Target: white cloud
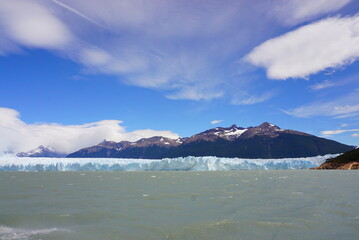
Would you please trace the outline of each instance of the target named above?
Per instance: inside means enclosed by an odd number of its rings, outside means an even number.
[[[212,125],[217,124],[223,122],[223,120],[214,120],[210,122]]]
[[[319,90],[328,88],[333,87],[336,85],[328,80],[326,80],[320,83],[314,84],[310,86],[309,87],[314,90]]]
[[[198,100],[208,100],[222,97],[224,93],[221,91],[215,91],[217,90],[211,88],[207,88],[192,86],[181,86],[181,89],[172,94],[167,94],[167,98],[175,100],[183,99]]]
[[[270,91],[265,93],[256,95],[257,96],[251,95],[243,95],[243,94],[239,96],[238,95],[233,98],[231,102],[232,104],[237,105],[250,105],[260,103],[265,101],[273,97],[276,93],[272,91]]]
[[[112,33],[106,45],[102,45],[102,49],[111,54],[111,60],[105,64],[97,67],[97,71],[120,76],[124,83],[131,85],[160,90],[170,99],[179,100],[187,99],[194,100],[208,100],[223,97],[224,92],[221,86],[222,76],[218,76],[218,72],[222,72],[221,66],[217,64],[223,62],[234,50],[242,47],[234,40],[241,30],[233,31],[230,37],[222,38],[223,30],[235,28],[236,13],[240,11],[219,3],[197,3],[185,4],[176,2],[157,0],[144,4],[139,1],[111,1],[111,9],[106,5],[93,2],[89,4],[75,1],[70,3],[78,9],[110,28]],[[123,31],[127,32],[119,37],[115,36]]]
[[[345,118],[359,115],[359,95],[356,90],[348,95],[327,101],[318,101],[287,111],[283,111],[292,116],[305,118],[317,116],[330,116],[336,118]]]
[[[275,6],[273,11],[277,18],[283,23],[287,25],[291,25],[295,24],[312,19],[318,16],[338,10],[348,4],[352,0],[291,0],[278,0],[274,2]]]
[[[59,54],[83,65],[85,74],[102,73],[117,76],[125,84],[158,90],[171,99],[208,100],[225,97],[229,98],[231,103],[248,105],[265,101],[276,95],[265,87],[260,90],[259,79],[250,79],[245,70],[243,75],[239,77],[231,64],[238,55],[243,54],[251,44],[272,35],[276,27],[272,28],[276,20],[262,12],[275,8],[274,13],[278,19],[289,24],[305,21],[339,9],[348,4],[351,0],[291,0],[271,1],[263,0],[254,2],[250,0],[196,1],[178,1],[156,0],[151,1],[133,0],[108,0],[105,5],[101,0],[53,0],[49,1],[29,0],[0,0],[0,56],[24,48],[43,48]],[[266,67],[269,75],[278,78],[303,77],[329,67],[336,67],[354,60],[357,47],[358,31],[358,16],[349,18],[333,18],[303,27],[293,32],[271,40],[256,48],[248,57],[254,64]],[[240,89],[231,89],[223,81],[236,82]],[[319,85],[313,88],[324,87]]]
[[[359,130],[359,129],[347,129],[345,130],[333,130],[321,131],[321,134],[327,135],[331,135],[340,134],[348,132],[358,132]]]
[[[7,108],[0,108],[0,151],[15,151],[13,152],[27,151],[35,148],[40,145],[49,146],[62,153],[69,153],[77,150],[81,148],[91,146],[97,144],[103,140],[118,141],[126,140],[129,141],[135,141],[141,138],[156,136],[162,136],[172,138],[178,138],[178,135],[169,131],[157,131],[149,129],[139,130],[128,132],[120,124],[123,122],[116,120],[106,120],[78,125],[65,125],[54,123],[47,123],[27,124],[19,119],[19,113],[15,110]]]
[[[155,0],[151,1],[133,0],[108,0],[105,4],[98,0],[54,0],[48,1],[26,0],[0,0],[0,31],[2,35],[0,42],[0,56],[23,47],[53,49],[59,54],[83,65],[85,74],[100,73],[118,76],[124,84],[160,90],[169,99],[209,100],[226,97],[234,104],[253,104],[268,100],[274,94],[266,93],[258,94],[257,80],[248,80],[248,76],[238,77],[230,66],[239,54],[243,54],[251,43],[272,34],[273,16],[266,16],[263,11],[275,7],[275,13],[279,19],[290,19],[295,22],[301,21],[330,12],[335,11],[348,4],[351,0],[320,0],[316,1],[304,0],[287,0],[271,2],[264,0],[254,3],[250,0],[196,1],[177,1]],[[356,48],[350,45],[356,37],[349,22],[354,22],[355,17],[343,19],[333,18],[332,21],[339,21],[338,27],[320,25],[322,31],[318,35],[328,38],[318,40],[312,48],[307,46],[314,36],[308,40],[298,40],[299,47],[309,48],[305,51],[299,50],[299,55],[293,49],[293,56],[286,56],[288,49],[281,50],[282,46],[278,46],[279,50],[274,56],[268,55],[267,60],[254,57],[254,64],[268,68],[269,75],[282,78],[305,76],[322,67],[331,67],[346,63],[352,59],[339,48],[339,56],[328,58],[319,54],[318,59],[326,58],[328,63],[319,64],[317,58],[303,54],[326,44],[331,40],[341,46],[345,44],[352,53]],[[243,89],[252,94],[242,97],[232,93],[223,83],[224,78],[226,81],[247,82]],[[296,64],[304,59],[309,58],[316,63]],[[252,29],[262,29],[260,34]],[[322,28],[327,27],[327,36]],[[334,39],[331,32],[336,32]],[[342,40],[337,38],[343,34]]]
[[[3,30],[2,37],[7,36],[7,38],[18,43],[29,47],[33,47],[57,49],[62,48],[72,41],[72,36],[65,24],[64,24],[57,18],[49,12],[49,10],[40,4],[34,1],[22,0],[0,0],[0,27],[2,24]]]
[[[359,56],[359,16],[342,18],[330,18],[304,26],[298,29],[273,39],[267,41],[257,47],[244,58],[254,65],[266,68],[268,77],[274,79],[301,78],[305,78],[310,75],[314,74],[329,68],[337,68],[355,61]]]
[[[359,133],[355,133],[351,135],[353,136],[351,137],[359,137]]]
[[[100,49],[90,48],[83,49],[80,59],[81,58],[83,59],[80,61],[87,65],[91,66],[95,66],[97,67],[105,65],[110,63],[111,61],[112,60],[110,55],[106,52]]]
[[[238,1],[234,0],[212,1],[178,1],[156,0],[151,1],[133,0],[108,0],[105,4],[98,0],[54,0],[48,1],[26,0],[0,0],[0,31],[2,35],[0,42],[0,55],[23,48],[41,48],[50,50],[83,65],[85,69],[82,73],[87,74],[100,73],[117,76],[125,84],[159,90],[170,99],[208,100],[225,97],[232,98],[223,84],[223,79],[227,80],[233,77],[235,70],[226,67],[235,61],[236,55],[244,52],[252,38],[250,29],[255,29],[258,25],[262,30],[264,25],[271,25],[272,17],[264,19],[263,12],[267,1],[263,0],[264,5],[254,4],[249,0]],[[244,104],[257,102],[254,98]],[[248,81],[240,78],[235,81]]]

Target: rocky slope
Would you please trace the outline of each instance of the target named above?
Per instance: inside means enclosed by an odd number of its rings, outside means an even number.
[[[359,148],[352,150],[336,157],[328,160],[320,166],[312,169],[319,170],[331,169],[348,170],[359,170]]]
[[[130,142],[126,141],[118,142],[106,141],[106,140],[95,146],[84,148],[76,152],[70,154],[66,157],[103,158],[101,157],[124,158],[150,158],[152,159],[161,158],[169,151],[178,146],[182,143],[182,139],[171,139],[159,136],[154,137],[141,139],[135,142]]]
[[[155,159],[171,157],[202,156],[232,157],[253,158],[273,158],[306,157],[346,152],[354,148],[331,140],[318,137],[305,133],[287,129],[281,129],[276,125],[265,122],[258,126],[245,128],[234,125],[227,128],[218,127],[199,133],[187,138],[171,139],[160,137],[155,137],[142,139],[136,142],[114,142],[104,141],[98,145],[82,149],[76,152],[69,154],[68,157],[86,157],[141,158]]]

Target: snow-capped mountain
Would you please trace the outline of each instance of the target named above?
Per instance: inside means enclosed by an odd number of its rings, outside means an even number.
[[[214,141],[219,138],[223,138],[229,140],[233,140],[239,137],[245,132],[249,129],[238,127],[234,124],[228,128],[218,127],[211,129],[205,131],[194,135],[184,140],[185,143],[188,143],[200,140],[209,141]]]
[[[245,128],[239,127],[234,124],[228,128],[218,127],[211,129],[205,131],[192,136],[186,139],[184,142],[187,143],[200,140],[209,141],[214,141],[219,138],[222,138],[231,141],[241,138],[242,139],[251,138],[257,136],[267,136],[273,138],[277,137],[281,134],[285,133],[310,136],[310,135],[305,133],[288,129],[282,129],[275,125],[267,122],[265,122],[260,125],[255,127],[251,127]]]
[[[65,157],[66,155],[67,154],[62,154],[57,152],[53,149],[51,147],[39,146],[38,148],[31,150],[27,152],[21,152],[17,154],[15,154],[19,157]]]
[[[114,142],[104,141],[98,145],[82,149],[67,156],[70,157],[103,157],[126,158],[143,158],[156,159],[170,157],[203,156],[232,157],[257,158],[275,158],[298,157],[308,157],[320,155],[341,153],[353,149],[353,147],[330,140],[318,137],[305,133],[288,129],[282,129],[275,125],[267,122],[265,122],[258,126],[244,128],[233,125],[227,128],[218,127],[199,133],[187,138],[171,139],[159,136],[150,138],[144,138],[134,142],[123,141],[118,143]]]

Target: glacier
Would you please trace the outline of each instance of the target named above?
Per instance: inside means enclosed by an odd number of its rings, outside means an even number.
[[[303,158],[262,159],[225,158],[206,156],[208,157],[195,157],[191,156],[187,157],[169,158],[155,160],[151,159],[134,159],[112,158],[54,158],[18,157],[11,155],[4,155],[0,156],[0,171],[215,171],[238,170],[267,170],[302,169],[306,169],[318,166],[323,163],[326,159],[338,156],[340,154],[326,154],[328,155]]]

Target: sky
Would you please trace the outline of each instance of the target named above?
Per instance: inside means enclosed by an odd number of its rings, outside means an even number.
[[[0,151],[27,151],[41,145],[49,146],[60,152],[69,153],[85,147],[97,144],[105,139],[115,141],[135,141],[141,138],[161,135],[170,138],[187,137],[210,128],[235,124],[242,127],[256,126],[266,121],[285,129],[293,129],[355,146],[359,144],[359,0],[256,0],[105,0],[0,0]]]

